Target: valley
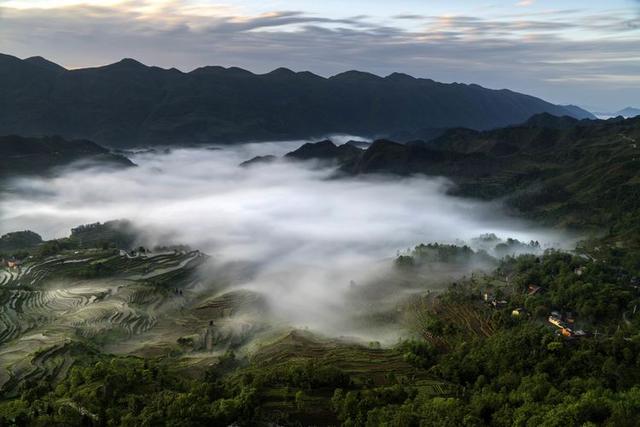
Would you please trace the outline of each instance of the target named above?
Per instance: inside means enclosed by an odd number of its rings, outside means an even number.
[[[590,398],[574,377],[589,374],[602,394],[598,405],[610,421],[628,417],[615,405],[635,393],[636,367],[640,264],[637,224],[635,139],[639,138],[637,119],[598,121],[536,116],[524,124],[491,131],[451,130],[430,141],[399,144],[388,140],[297,142],[131,152],[132,167],[70,164],[5,182],[7,204],[0,211],[11,232],[0,237],[3,262],[0,272],[0,420],[11,423],[101,424],[106,420],[119,425],[186,419],[189,423],[313,425],[376,425],[384,423],[494,423],[503,414],[511,419],[527,415],[541,424],[561,410],[556,393],[565,393],[566,418],[592,421],[599,416],[571,407]],[[48,231],[45,239],[32,231],[16,231],[35,222]],[[80,214],[77,219],[57,217],[71,208]],[[549,391],[545,397],[527,386],[535,383]],[[125,219],[79,224],[104,217]],[[557,228],[534,226],[522,217]]]

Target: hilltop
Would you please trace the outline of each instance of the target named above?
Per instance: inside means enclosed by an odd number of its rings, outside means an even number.
[[[116,167],[129,167],[134,165],[129,159],[121,155],[112,153],[107,149],[91,141],[85,140],[67,140],[58,136],[42,137],[23,137],[15,135],[0,136],[0,178],[13,176],[21,174],[45,174],[51,172],[54,168],[66,166],[75,162],[87,165],[104,165]]]

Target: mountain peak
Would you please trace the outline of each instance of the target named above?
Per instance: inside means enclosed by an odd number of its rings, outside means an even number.
[[[41,56],[34,56],[24,59],[24,61],[41,67],[49,70],[58,72],[67,71],[64,67],[60,66],[60,65],[46,59]]]
[[[140,62],[132,58],[124,58],[119,61],[115,63],[110,65],[110,66],[114,66],[130,68],[147,68],[147,66]]]
[[[329,78],[331,80],[344,80],[346,81],[379,80],[383,79],[379,76],[371,73],[355,70],[351,70],[341,73],[337,74]]]
[[[293,71],[285,67],[279,67],[264,75],[271,76],[291,76],[297,74]]]
[[[411,82],[416,80],[414,77],[404,73],[394,72],[385,77],[385,79],[399,82],[402,81],[407,81]]]

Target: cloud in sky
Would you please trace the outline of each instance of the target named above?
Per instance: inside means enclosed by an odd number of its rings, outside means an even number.
[[[359,69],[381,74],[397,71],[447,82],[454,81],[473,82],[496,88],[506,87],[534,94],[556,102],[570,102],[616,108],[623,104],[635,104],[640,97],[636,76],[640,74],[640,58],[634,54],[640,41],[640,15],[630,7],[596,10],[578,6],[565,9],[542,9],[536,1],[526,8],[514,7],[490,14],[463,14],[390,13],[385,17],[353,14],[347,7],[344,13],[322,15],[295,8],[298,2],[286,3],[292,7],[253,14],[234,3],[224,4],[179,0],[110,2],[61,0],[53,2],[29,1],[0,2],[0,51],[21,56],[41,55],[70,67],[107,64],[129,56],[150,64],[187,70],[204,65],[235,65],[262,73],[281,66],[329,75],[350,69]]]

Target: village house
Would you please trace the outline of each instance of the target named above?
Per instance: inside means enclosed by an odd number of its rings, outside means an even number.
[[[9,259],[11,260],[7,260],[6,263],[7,268],[12,269],[19,269],[22,263],[20,260],[14,259]]]
[[[565,326],[560,317],[554,316],[556,315],[551,314],[548,318],[548,322],[555,326],[559,328],[564,328]]]
[[[556,311],[552,311],[548,318],[548,322],[558,328],[558,333],[566,337],[582,337],[587,336],[586,332],[580,329],[574,329],[573,325],[574,321],[573,317],[570,313],[566,316],[563,317],[560,312]]]
[[[527,310],[524,308],[520,307],[513,310],[511,314],[513,318],[514,317],[520,318],[526,316],[527,314]]]
[[[494,294],[489,292],[484,292],[483,297],[484,302],[496,309],[504,308],[508,303],[508,301],[503,299],[499,300],[496,298]]]

